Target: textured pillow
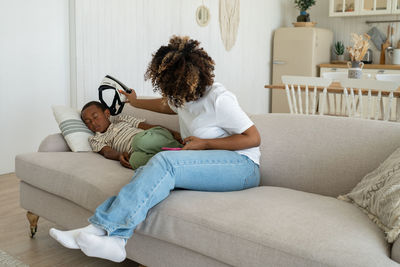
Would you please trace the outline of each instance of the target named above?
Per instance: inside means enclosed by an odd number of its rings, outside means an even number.
[[[92,151],[88,139],[91,136],[93,136],[93,132],[87,128],[87,127],[81,119],[80,114],[77,110],[64,106],[52,106],[54,116],[65,139],[70,149],[74,152],[88,151]]]
[[[388,242],[392,243],[397,239],[400,233],[400,147],[391,155],[376,169],[364,177],[349,194],[343,196],[339,196],[339,200],[344,200],[355,204],[362,210],[384,231],[385,231]]]

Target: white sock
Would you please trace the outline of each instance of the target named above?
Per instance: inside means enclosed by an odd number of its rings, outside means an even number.
[[[72,249],[79,249],[79,247],[75,240],[79,233],[83,232],[101,236],[106,234],[106,231],[100,228],[93,225],[93,224],[87,225],[89,226],[68,231],[61,231],[54,228],[51,228],[49,232],[50,236],[52,237],[62,245],[65,247]]]
[[[99,236],[92,234],[82,232],[77,236],[76,241],[83,252],[88,256],[101,258],[109,260],[116,262],[121,262],[126,259],[125,241],[123,238],[112,236]]]

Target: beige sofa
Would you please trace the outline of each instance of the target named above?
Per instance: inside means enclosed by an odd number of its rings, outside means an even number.
[[[137,229],[127,245],[128,258],[148,266],[247,266],[399,266],[395,261],[400,262],[400,240],[392,246],[385,241],[383,232],[361,211],[353,205],[336,199],[337,195],[349,192],[363,176],[374,169],[400,145],[400,124],[386,122],[323,116],[300,116],[280,114],[251,116],[262,136],[260,171],[262,176],[261,186],[243,191],[221,193],[174,190],[167,199],[150,210],[147,218]],[[16,156],[16,174],[21,180],[21,206],[27,210],[69,229],[86,225],[95,208],[107,198],[118,193],[119,189],[131,179],[133,171],[122,167],[117,161],[108,160],[95,153],[78,153],[68,152],[68,147],[59,133],[48,137],[41,144],[38,152]],[[163,125],[178,130],[177,116],[156,114],[127,106],[123,112],[146,118],[148,123]]]

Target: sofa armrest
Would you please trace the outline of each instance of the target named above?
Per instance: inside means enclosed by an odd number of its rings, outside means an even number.
[[[60,133],[56,133],[58,134],[53,134],[46,137],[41,143],[38,150],[40,152],[66,152],[71,151],[62,134]]]
[[[393,243],[391,254],[392,261],[393,260],[397,262],[400,263],[400,238],[396,238],[398,239]]]

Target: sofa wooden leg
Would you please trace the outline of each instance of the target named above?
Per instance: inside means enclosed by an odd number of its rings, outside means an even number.
[[[146,266],[139,264],[139,267],[146,267]]]
[[[29,211],[28,211],[26,215],[30,224],[31,239],[32,239],[37,231],[37,225],[39,218],[39,216]]]

